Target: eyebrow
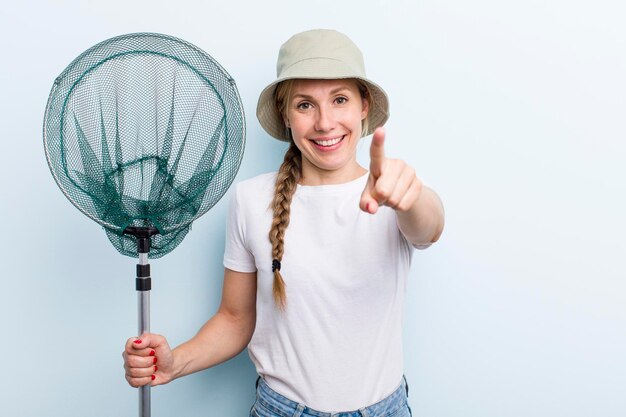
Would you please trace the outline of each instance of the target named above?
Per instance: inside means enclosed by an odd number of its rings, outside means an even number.
[[[340,86],[330,91],[330,95],[333,95],[343,91],[344,90],[349,90],[349,88],[345,86]],[[306,94],[298,93],[297,93],[292,96],[292,99],[298,98],[311,99],[314,97]]]

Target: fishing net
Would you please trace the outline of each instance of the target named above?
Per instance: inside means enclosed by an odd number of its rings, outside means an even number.
[[[78,209],[104,227],[108,237],[117,250],[127,256],[137,256],[137,240],[129,231],[151,227],[157,234],[151,237],[150,257],[158,258],[173,250],[183,239],[190,229],[192,221],[210,209],[224,194],[236,175],[243,154],[245,139],[245,124],[242,106],[234,81],[214,59],[190,43],[167,35],[147,33],[139,33],[115,37],[95,45],[76,58],[55,80],[47,104],[44,122],[44,145],[49,166],[58,185],[66,196]]]

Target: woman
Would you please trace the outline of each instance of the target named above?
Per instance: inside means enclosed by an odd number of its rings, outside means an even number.
[[[413,169],[401,161],[384,157],[385,132],[381,127],[388,118],[388,100],[382,88],[366,78],[361,52],[344,34],[328,30],[312,30],[295,35],[280,48],[277,67],[278,78],[261,92],[257,109],[258,121],[271,136],[291,143],[278,173],[265,174],[239,183],[233,194],[228,224],[223,293],[220,308],[192,339],[171,351],[164,337],[148,333],[128,341],[124,353],[126,377],[131,386],[162,385],[176,378],[223,363],[247,348],[260,376],[257,382],[257,399],[250,412],[254,416],[410,416],[402,360],[402,313],[406,284],[413,248],[425,248],[438,239],[443,229],[443,207],[435,193],[421,184]],[[373,133],[369,172],[356,161],[356,146],[361,137]]]

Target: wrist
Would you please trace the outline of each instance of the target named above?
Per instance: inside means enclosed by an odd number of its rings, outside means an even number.
[[[189,363],[184,352],[184,345],[181,345],[172,350],[172,365],[171,376],[170,381],[177,379],[186,375],[190,372],[185,372],[188,367]]]

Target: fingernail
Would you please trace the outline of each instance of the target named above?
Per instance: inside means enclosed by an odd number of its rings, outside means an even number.
[[[155,351],[153,350],[151,350],[149,356],[155,356]]]
[[[158,368],[155,364],[154,369],[155,373],[158,369]]]
[[[151,375],[151,379],[154,380],[156,379],[156,376],[155,375]]]
[[[369,205],[371,204],[367,203],[366,206],[366,211],[369,212]]]
[[[137,344],[141,344],[143,342],[139,339],[138,339],[133,342],[133,343]]]
[[[153,364],[156,364],[157,362],[157,357],[154,357]]]

